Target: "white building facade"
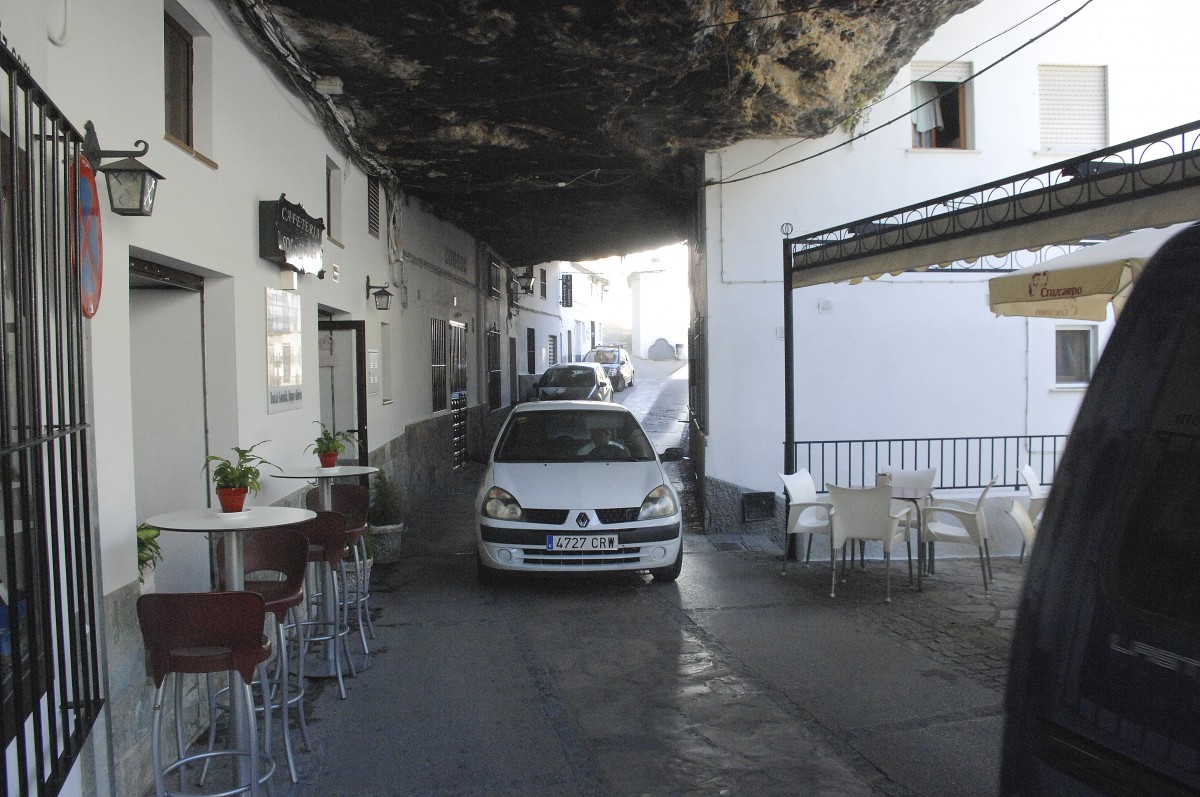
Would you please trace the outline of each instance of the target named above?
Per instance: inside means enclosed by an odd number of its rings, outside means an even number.
[[[135,529],[154,513],[213,505],[204,456],[249,446],[280,468],[312,466],[316,421],[359,433],[366,445],[345,459],[379,466],[413,501],[469,455],[481,456],[488,424],[516,399],[517,347],[525,344],[524,316],[509,313],[509,269],[472,233],[427,214],[323,126],[308,96],[278,78],[218,4],[202,0],[128,0],[99,4],[10,0],[0,7],[0,44],[7,81],[0,106],[1,255],[5,318],[63,319],[48,335],[16,322],[4,325],[6,412],[28,390],[78,389],[72,491],[59,482],[54,441],[5,439],[3,461],[21,465],[0,505],[0,579],[9,598],[28,598],[29,609],[5,641],[23,654],[3,657],[6,793],[139,794],[150,785],[149,704],[154,690],[145,672],[134,606],[141,591],[205,591],[211,587],[208,535],[161,533],[162,561],[140,584]],[[133,150],[139,138],[150,143],[143,162],[162,175],[151,217],[124,217],[110,211],[101,175],[97,234],[82,243],[103,256],[102,286],[91,318],[81,317],[80,290],[32,286],[70,286],[75,255],[44,256],[73,248],[75,149],[89,120],[104,150]],[[272,477],[267,467],[254,505],[303,505],[306,482]],[[287,261],[300,250],[278,221],[285,216],[307,231],[313,245],[299,271]],[[51,368],[41,366],[41,350],[68,340],[76,328],[82,340]],[[53,668],[70,659],[93,662],[83,677]],[[54,631],[75,612],[66,651]],[[35,414],[48,403],[32,397],[21,411]],[[64,582],[35,576],[56,566]],[[81,568],[67,568],[63,551],[74,552]],[[48,282],[32,282],[43,259]]]
[[[965,189],[1200,118],[1200,104],[1189,84],[1200,58],[1187,33],[1200,16],[1195,4],[1173,0],[1152,0],[1133,9],[1117,0],[1097,0],[1056,28],[1071,11],[1039,2],[987,0],[943,25],[862,117],[851,135],[844,128],[820,140],[746,142],[706,155],[703,226],[696,249],[694,330],[704,342],[702,382],[692,400],[698,417],[709,509],[717,519],[736,525],[738,496],[750,491],[781,491],[776,473],[785,469],[782,227],[799,236]],[[870,440],[1067,434],[1081,399],[1088,372],[1112,325],[994,317],[987,306],[987,273],[943,273],[929,269],[850,284],[826,284],[794,290],[796,441]],[[940,121],[912,111],[913,105],[946,91]],[[1011,254],[1014,265],[1025,267],[1054,252]],[[1063,349],[1089,357],[1081,370],[1064,366]],[[958,90],[952,84],[974,75]]]

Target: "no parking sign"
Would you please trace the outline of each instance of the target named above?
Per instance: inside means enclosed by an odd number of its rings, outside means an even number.
[[[80,297],[82,312],[85,317],[92,318],[98,309],[102,287],[102,234],[100,214],[100,198],[97,188],[94,169],[86,157],[79,155],[77,163],[76,187],[78,200],[77,236],[78,244],[78,272],[80,283]]]

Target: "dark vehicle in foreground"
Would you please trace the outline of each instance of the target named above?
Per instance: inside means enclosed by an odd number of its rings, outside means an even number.
[[[1190,227],[1168,241],[1148,263],[1119,319],[1092,380],[1053,483],[1026,578],[1015,631],[1007,694],[1001,795],[1200,795],[1200,228]]]
[[[674,581],[682,568],[682,519],[680,502],[644,430],[629,410],[619,404],[579,401],[525,403],[514,408],[496,440],[477,498],[477,550],[480,581],[494,581],[502,571],[536,573],[573,573],[607,571],[646,571],[658,581]],[[669,449],[663,459],[679,459],[678,449]]]

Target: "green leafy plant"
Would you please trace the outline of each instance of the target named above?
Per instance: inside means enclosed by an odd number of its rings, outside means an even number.
[[[255,448],[268,441],[263,440],[247,448],[234,447],[233,450],[237,456],[236,460],[215,455],[208,455],[205,460],[205,468],[215,462],[216,466],[212,468],[211,475],[216,488],[246,488],[252,493],[257,493],[260,488],[261,465],[268,465],[278,467],[260,456],[252,453]]]
[[[159,529],[143,523],[137,527],[137,554],[139,574],[139,582],[144,583],[144,577],[147,570],[153,570],[161,559],[163,555],[157,539],[161,533]]]
[[[349,431],[340,431],[334,432],[320,421],[313,421],[320,426],[320,433],[313,443],[309,444],[305,449],[306,452],[311,450],[318,455],[332,453],[341,454],[345,452],[347,445],[353,445],[357,447],[359,443],[353,432]]]
[[[399,489],[384,473],[380,472],[374,480],[372,500],[368,515],[368,521],[371,525],[378,526],[396,525],[404,522],[405,512],[402,494]]]

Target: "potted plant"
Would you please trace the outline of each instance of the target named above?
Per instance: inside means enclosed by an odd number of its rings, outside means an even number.
[[[153,570],[161,559],[163,555],[157,539],[162,532],[157,528],[142,523],[137,528],[137,555],[140,583],[145,583],[145,575],[148,570]]]
[[[258,446],[268,441],[263,440],[247,448],[233,447],[237,456],[236,460],[215,455],[208,455],[205,460],[205,467],[209,467],[213,462],[218,463],[211,469],[211,474],[218,498],[223,512],[243,512],[245,498],[249,492],[257,493],[260,488],[261,465],[277,466],[252,452]]]
[[[338,456],[345,452],[347,444],[359,445],[352,431],[331,431],[322,421],[313,421],[320,426],[320,433],[313,443],[306,447],[305,451],[312,450],[316,453],[323,468],[331,468],[336,466]]]
[[[403,498],[398,486],[394,483],[381,471],[374,479],[372,499],[368,516],[369,530],[368,543],[373,550],[374,559],[382,564],[398,561],[402,536],[406,526]]]

